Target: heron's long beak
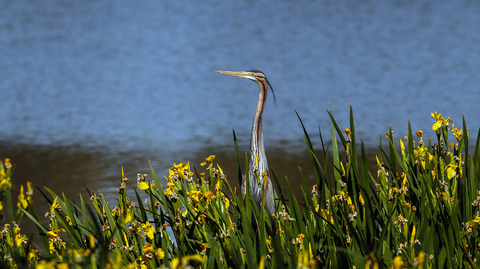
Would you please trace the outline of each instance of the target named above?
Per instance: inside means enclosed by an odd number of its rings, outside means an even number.
[[[250,78],[251,76],[251,72],[237,71],[215,71],[218,73],[223,74],[236,76],[244,78]]]

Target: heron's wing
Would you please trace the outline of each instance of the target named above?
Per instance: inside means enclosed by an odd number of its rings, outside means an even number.
[[[274,187],[271,180],[269,176],[267,176],[267,180],[265,183],[265,191],[264,189],[265,196],[265,200],[266,210],[270,215],[275,214],[276,210],[275,209],[274,190]]]
[[[270,215],[275,214],[276,210],[275,211],[274,189],[272,182],[269,176],[267,176],[266,181],[264,185],[265,204],[265,208],[266,210]],[[262,196],[261,198],[262,191],[260,187],[256,183],[252,184],[251,185],[251,180],[250,183],[250,190],[258,206],[260,207],[262,200]],[[246,177],[247,176],[243,175],[241,187],[242,196],[243,196],[245,200],[246,191]]]

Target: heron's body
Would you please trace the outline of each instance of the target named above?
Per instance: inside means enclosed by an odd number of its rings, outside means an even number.
[[[274,192],[274,188],[270,178],[269,169],[264,147],[262,126],[263,114],[267,97],[269,83],[264,73],[256,70],[244,72],[230,71],[216,71],[219,73],[238,76],[252,80],[258,83],[260,92],[253,120],[250,142],[249,179],[250,190],[258,206],[260,206],[262,202],[262,186],[265,199],[265,205],[266,211],[270,214],[275,214]],[[246,191],[246,176],[244,176],[242,182],[242,193],[245,197]]]

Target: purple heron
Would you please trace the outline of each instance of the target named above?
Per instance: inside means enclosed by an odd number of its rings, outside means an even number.
[[[275,213],[274,188],[271,179],[264,147],[262,127],[262,121],[269,85],[275,101],[275,95],[271,86],[263,72],[256,70],[252,70],[250,71],[216,71],[216,72],[223,74],[236,76],[249,79],[255,82],[259,85],[259,96],[254,115],[252,126],[250,141],[249,174],[249,180],[250,190],[258,207],[260,207],[262,200],[262,187],[264,192],[266,212],[271,215]],[[246,194],[246,176],[243,175],[241,190],[244,198]]]

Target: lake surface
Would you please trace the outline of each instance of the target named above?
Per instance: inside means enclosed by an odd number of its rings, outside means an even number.
[[[280,176],[296,177],[299,166],[309,167],[302,129],[294,110],[301,116],[317,147],[319,126],[328,142],[331,125],[327,110],[331,109],[341,128],[348,126],[350,103],[354,111],[357,137],[373,148],[391,125],[397,138],[406,135],[408,118],[414,130],[423,129],[428,136],[433,121],[429,113],[437,111],[460,124],[464,115],[470,131],[475,134],[479,127],[480,47],[480,1],[289,1],[206,1],[3,1],[0,5],[0,158],[10,157],[16,165],[14,179],[18,185],[28,180],[39,186],[44,185],[73,197],[79,192],[85,193],[85,186],[114,195],[112,191],[117,188],[122,165],[132,184],[138,173],[149,173],[149,159],[160,176],[175,162],[190,161],[197,166],[208,155],[213,154],[235,181],[232,127],[236,131],[242,152],[247,151],[251,122],[258,95],[258,86],[249,80],[216,74],[214,70],[242,70],[259,69],[266,73],[276,93],[277,106],[267,99],[263,130],[269,163]]]

